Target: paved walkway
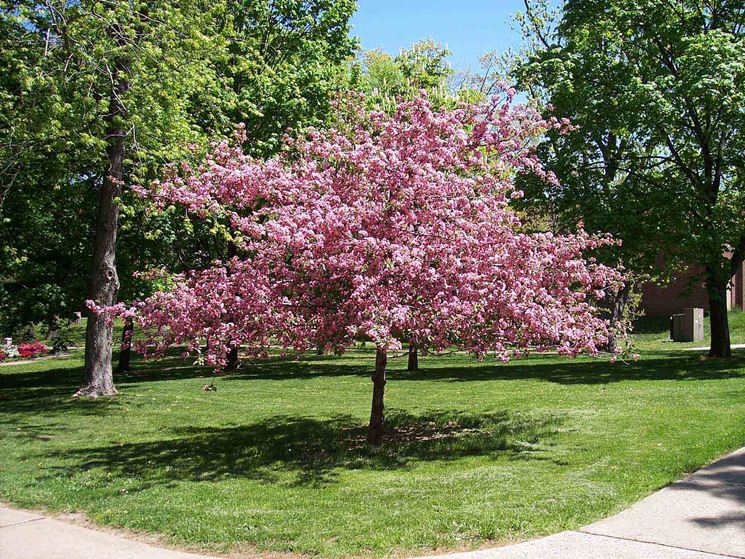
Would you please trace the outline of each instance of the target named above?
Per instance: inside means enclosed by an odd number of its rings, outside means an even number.
[[[683,348],[684,351],[709,351],[711,347],[694,347],[692,348]],[[731,347],[732,350],[741,349],[745,349],[745,344],[732,344]]]
[[[47,518],[39,514],[0,507],[0,559],[214,559],[209,557],[160,548],[107,532],[103,532],[51,518]]]
[[[617,515],[572,532],[564,532],[540,539],[504,547],[439,556],[446,559],[745,559],[745,447],[688,477],[657,492]],[[0,508],[0,559],[211,559],[206,556],[162,549],[106,532],[101,532],[29,512]]]

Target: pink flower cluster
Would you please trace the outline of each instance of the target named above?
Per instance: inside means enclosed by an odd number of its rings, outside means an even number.
[[[490,353],[506,360],[528,349],[556,348],[562,354],[596,353],[608,341],[608,324],[598,316],[598,301],[622,284],[621,272],[596,263],[586,252],[614,241],[607,236],[528,234],[508,202],[523,194],[514,188],[515,175],[528,172],[550,181],[557,180],[542,168],[532,149],[536,139],[549,128],[568,128],[567,122],[547,121],[529,107],[513,104],[510,94],[483,104],[465,104],[453,110],[434,110],[425,96],[400,104],[393,116],[352,106],[351,124],[328,130],[311,130],[299,139],[286,138],[284,151],[266,162],[244,155],[240,145],[217,143],[202,166],[171,169],[165,179],[143,193],[162,206],[180,204],[198,216],[223,219],[232,230],[241,255],[176,278],[172,291],[160,292],[126,312],[135,316],[147,338],[137,349],[148,354],[161,354],[172,344],[185,344],[187,353],[200,353],[208,364],[221,368],[231,347],[242,345],[255,355],[264,355],[271,344],[298,351],[320,346],[340,353],[358,339],[370,339],[378,348],[399,349],[402,340],[411,340],[433,350],[457,345],[481,358]]]

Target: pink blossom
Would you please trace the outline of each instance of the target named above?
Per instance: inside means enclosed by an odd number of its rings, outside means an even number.
[[[544,120],[532,108],[510,102],[514,93],[507,90],[505,99],[479,104],[464,104],[453,110],[434,110],[425,96],[400,104],[393,116],[353,106],[352,125],[328,130],[312,129],[299,138],[285,138],[285,150],[266,162],[244,155],[239,144],[216,143],[202,166],[173,168],[146,193],[160,206],[179,204],[195,215],[226,220],[232,226],[242,256],[175,278],[173,290],[155,294],[132,310],[148,338],[137,347],[147,354],[162,354],[171,344],[182,344],[207,364],[221,369],[231,348],[241,345],[254,355],[265,355],[272,343],[298,352],[319,346],[341,352],[359,338],[370,340],[377,348],[400,349],[402,340],[415,339],[420,346],[437,350],[456,345],[481,358],[490,353],[503,360],[523,354],[519,350],[556,348],[561,355],[594,354],[609,341],[609,325],[598,316],[599,301],[622,283],[621,273],[589,259],[587,252],[615,241],[606,236],[534,234],[524,233],[509,200],[523,195],[513,187],[515,175],[528,172],[549,181],[556,178],[543,170],[533,150],[536,139],[549,128],[567,128],[566,122]]]

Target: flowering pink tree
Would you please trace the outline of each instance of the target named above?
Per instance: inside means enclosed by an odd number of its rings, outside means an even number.
[[[173,344],[184,344],[188,353],[206,350],[204,360],[217,368],[224,366],[229,349],[239,344],[255,355],[264,355],[272,343],[301,352],[318,346],[340,352],[359,339],[370,340],[377,349],[368,440],[379,442],[383,431],[383,400],[388,352],[399,349],[403,339],[434,350],[456,346],[481,358],[491,353],[504,361],[527,350],[557,349],[562,355],[595,354],[608,340],[608,324],[598,316],[597,302],[621,283],[620,273],[588,259],[585,251],[613,241],[581,233],[577,235],[527,234],[508,202],[521,194],[512,185],[516,173],[536,173],[548,181],[530,146],[545,129],[568,124],[543,120],[532,109],[511,103],[511,91],[505,99],[448,110],[433,110],[425,97],[401,104],[393,115],[354,109],[350,124],[326,131],[312,130],[298,140],[286,139],[286,150],[266,163],[244,156],[240,148],[220,142],[200,168],[182,167],[147,193],[160,205],[178,203],[200,216],[218,217],[230,223],[241,256],[215,263],[212,268],[176,278],[174,289],[157,294],[139,305],[138,321],[151,337],[139,347],[145,352],[160,353]]]

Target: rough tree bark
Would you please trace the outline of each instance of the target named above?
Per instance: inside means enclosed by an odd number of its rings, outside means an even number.
[[[709,357],[731,357],[731,345],[726,297],[727,293],[727,283],[718,279],[714,273],[709,272],[709,278],[706,283],[710,312],[710,321],[711,341]]]
[[[633,283],[626,283],[622,289],[614,296],[610,306],[609,315],[609,319],[611,330],[606,350],[610,352],[616,351],[618,344],[618,340],[615,334],[615,329],[623,319],[631,298],[631,294],[634,288]]]
[[[375,370],[372,376],[373,388],[373,394],[370,421],[368,429],[367,439],[368,443],[375,444],[382,442],[383,436],[384,410],[384,389],[386,382],[387,353],[385,349],[377,349],[376,354]]]
[[[130,372],[131,347],[131,342],[134,331],[134,324],[132,318],[125,319],[124,328],[122,334],[119,358],[117,372]]]
[[[407,371],[417,371],[419,367],[418,366],[418,349],[414,341],[410,340],[408,348],[408,356]]]
[[[96,227],[92,271],[89,288],[89,298],[100,306],[113,305],[116,301],[119,284],[115,260],[119,213],[117,200],[121,194],[127,134],[124,124],[126,113],[123,98],[129,88],[128,78],[130,63],[128,59],[123,58],[116,62],[111,70],[112,87],[109,99],[109,113],[104,117],[107,124],[107,152],[108,169],[101,188]],[[75,395],[97,397],[117,394],[113,379],[112,364],[113,326],[104,313],[89,313],[86,331],[85,368],[83,383]],[[115,37],[123,37],[121,30],[113,30]]]

